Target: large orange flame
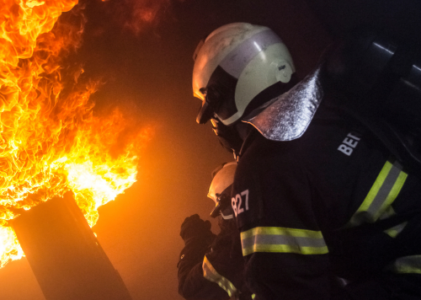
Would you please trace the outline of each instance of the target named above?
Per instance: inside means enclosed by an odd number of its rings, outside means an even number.
[[[83,70],[78,67],[64,67],[65,55],[80,45],[85,20],[76,7],[72,10],[73,18],[69,12],[66,20],[58,19],[63,12],[69,11],[77,4],[77,0],[0,0],[0,261],[1,268],[8,262],[23,257],[23,252],[8,221],[18,216],[22,209],[27,210],[41,202],[71,190],[90,225],[94,225],[98,218],[97,208],[114,199],[136,181],[138,159],[136,142],[145,138],[145,133],[134,132],[118,110],[106,117],[96,117],[93,112],[94,104],[89,98],[99,84],[80,80]],[[130,139],[121,137],[130,133]]]

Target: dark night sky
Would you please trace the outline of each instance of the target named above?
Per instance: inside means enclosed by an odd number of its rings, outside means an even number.
[[[311,7],[303,0],[188,0],[163,4],[152,24],[144,24],[140,33],[135,34],[120,26],[127,16],[112,8],[113,0],[104,3],[97,0],[88,1],[86,11],[88,20],[84,38],[84,43],[76,58],[85,64],[86,76],[105,76],[107,82],[95,96],[99,109],[111,105],[119,105],[141,121],[144,126],[150,125],[155,127],[156,133],[145,149],[141,160],[138,182],[115,201],[100,208],[100,219],[94,229],[102,246],[112,262],[121,275],[134,299],[152,299],[157,300],[182,299],[177,292],[176,263],[183,244],[179,235],[179,229],[184,218],[198,212],[202,218],[207,218],[213,204],[206,196],[212,170],[222,162],[231,160],[232,156],[219,145],[208,125],[200,126],[194,122],[200,102],[193,98],[191,89],[192,55],[199,40],[212,30],[226,23],[244,21],[269,26],[280,35],[292,53],[299,75],[303,76],[313,68],[323,50],[331,41],[333,35],[358,23],[362,23],[370,19],[392,26],[388,11],[370,9],[371,15],[363,3],[370,3],[379,8],[379,1],[355,1],[354,11],[350,12],[349,1],[340,6],[329,0],[312,1]],[[44,298],[26,259],[8,264],[0,273],[0,299],[15,300],[40,300]],[[408,27],[413,27],[412,18],[396,18],[397,22],[406,22]],[[385,4],[392,1],[381,1]]]

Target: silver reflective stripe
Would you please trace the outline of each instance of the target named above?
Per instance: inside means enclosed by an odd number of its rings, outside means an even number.
[[[224,70],[235,78],[238,79],[245,68],[254,57],[259,53],[263,51],[270,46],[278,43],[282,43],[281,39],[273,32],[268,29],[262,31],[257,33],[244,41],[228,54],[220,64],[220,65]]]
[[[288,245],[293,245],[301,248],[306,247],[322,247],[326,246],[326,245],[323,239],[314,239],[306,237],[297,237],[285,235],[256,235],[250,237],[243,240],[242,243],[243,248],[251,247],[256,244],[263,245],[263,244],[270,245],[275,245],[279,244]]]
[[[233,284],[226,278],[219,274],[208,260],[206,256],[205,255],[202,266],[203,272],[203,276],[208,280],[217,284],[223,289],[227,292],[227,293],[231,298],[237,291],[237,290]]]
[[[404,184],[408,174],[402,171],[402,167],[397,161],[393,165],[387,161],[365,199],[361,205],[348,223],[347,227],[351,227],[360,225],[364,223],[374,223],[383,215],[393,202],[395,200]]]
[[[241,233],[243,256],[258,252],[287,253],[293,253],[305,255],[325,254],[328,253],[328,249],[324,240],[322,233],[318,231],[279,227],[257,227]]]
[[[396,260],[393,264],[388,267],[388,269],[396,273],[410,273],[421,274],[421,255],[413,255],[415,256],[410,256],[402,257]]]
[[[262,106],[244,118],[243,122],[251,124],[267,139],[275,141],[289,141],[294,140],[302,136],[307,129],[317,110],[323,98],[324,93],[320,79],[320,70],[319,68],[292,88],[287,92],[271,100],[267,105]]]

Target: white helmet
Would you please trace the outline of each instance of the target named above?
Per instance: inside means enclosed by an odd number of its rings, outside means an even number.
[[[213,217],[215,217],[220,214],[224,219],[233,219],[233,213],[231,207],[231,187],[234,181],[234,177],[237,165],[236,161],[224,164],[218,168],[213,172],[213,179],[210,186],[209,191],[207,196],[212,199],[215,203],[215,207],[210,215]]]
[[[199,44],[194,55],[195,62],[193,73],[193,95],[203,101],[202,107],[197,118],[197,123],[205,123],[215,115],[225,125],[230,125],[239,120],[244,114],[249,105],[257,95],[278,82],[289,83],[295,70],[291,56],[285,45],[277,35],[270,29],[266,27],[253,25],[248,23],[233,23],[221,27],[212,32],[206,39]]]

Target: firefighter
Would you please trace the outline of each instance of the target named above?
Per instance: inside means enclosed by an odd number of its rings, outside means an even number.
[[[198,124],[212,120],[215,132],[223,144],[232,149],[239,159],[231,196],[232,206],[241,235],[242,253],[245,260],[245,276],[247,284],[258,300],[286,299],[290,300],[349,299],[421,299],[421,181],[418,174],[408,171],[385,144],[364,122],[330,104],[335,99],[346,97],[341,91],[329,86],[324,79],[324,68],[318,68],[292,87],[295,69],[291,56],[282,40],[270,28],[244,23],[233,23],[218,28],[199,44],[194,56],[193,85],[194,96],[202,100],[202,107],[197,117]],[[390,56],[393,50],[374,42],[372,46]],[[369,60],[373,65],[385,57]]]
[[[243,275],[244,264],[241,253],[241,245],[238,230],[236,226],[230,200],[232,184],[237,163],[232,161],[221,166],[213,172],[213,178],[208,195],[215,203],[215,207],[211,213],[211,217],[218,217],[218,222],[221,232],[216,236],[210,231],[211,225],[209,221],[204,221],[196,214],[186,218],[181,227],[181,236],[185,243],[185,246],[181,253],[178,268],[179,292],[187,300],[226,299],[252,299],[244,284]]]

